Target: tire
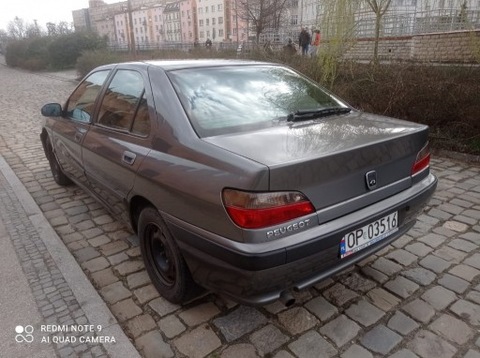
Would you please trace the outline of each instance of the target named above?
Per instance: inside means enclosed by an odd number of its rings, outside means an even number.
[[[141,250],[147,271],[153,284],[161,295],[170,302],[177,304],[183,303],[194,297],[199,291],[198,286],[194,283],[189,270],[179,249],[158,211],[152,207],[146,207],[140,214],[138,222],[138,234],[140,241]]]
[[[48,158],[53,178],[56,183],[61,186],[68,186],[73,184],[73,183],[63,172],[50,146],[49,147],[49,153]]]

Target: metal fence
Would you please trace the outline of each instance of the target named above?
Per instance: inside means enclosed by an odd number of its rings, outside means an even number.
[[[395,36],[403,36],[442,32],[449,32],[457,30],[476,29],[480,29],[480,10],[468,10],[464,11],[452,9],[448,10],[425,11],[418,12],[412,11],[408,12],[404,11],[391,11],[386,13],[381,21],[380,34],[382,37]],[[371,12],[355,13],[355,36],[359,38],[374,37],[375,31],[375,15]]]

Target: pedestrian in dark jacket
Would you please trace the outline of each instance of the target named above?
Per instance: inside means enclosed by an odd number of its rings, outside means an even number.
[[[310,45],[311,37],[306,28],[302,28],[302,29],[299,36],[299,47],[301,48],[302,54],[303,55],[308,55],[309,45]]]

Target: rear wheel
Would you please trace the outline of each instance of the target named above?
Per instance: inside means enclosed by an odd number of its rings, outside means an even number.
[[[194,297],[198,291],[198,287],[194,282],[178,247],[170,233],[164,221],[157,210],[151,206],[143,209],[139,217],[138,226],[138,233],[140,241],[141,249],[147,271],[154,285],[162,296],[173,303],[182,303]]]

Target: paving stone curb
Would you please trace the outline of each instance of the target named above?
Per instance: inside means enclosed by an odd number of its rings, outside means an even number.
[[[0,171],[11,189],[2,184],[5,196],[5,191],[10,194],[9,208],[17,206],[12,215],[17,215],[17,222],[12,222],[17,228],[22,225],[27,226],[24,234],[13,238],[15,248],[18,252],[24,268],[30,266],[30,270],[25,271],[38,304],[43,302],[53,302],[39,307],[41,313],[49,324],[90,324],[102,327],[102,335],[115,337],[116,343],[90,346],[88,350],[99,347],[98,351],[106,352],[110,357],[129,358],[139,357],[138,352],[126,336],[117,321],[90,282],[76,261],[51,226],[38,206],[2,156],[0,156]],[[57,352],[60,356],[68,356],[72,354],[81,354],[74,347],[66,347],[59,348]],[[46,287],[41,285],[41,275],[37,273],[46,271],[50,273]],[[62,321],[62,315],[53,315],[59,312],[58,308],[68,309],[72,314]],[[43,253],[43,259],[32,260],[38,252]],[[38,250],[33,251],[25,245],[36,246]],[[47,300],[49,292],[53,295],[51,299]],[[43,266],[43,261],[47,262],[47,267]],[[35,266],[32,270],[31,263]],[[5,201],[4,206],[9,204]]]

